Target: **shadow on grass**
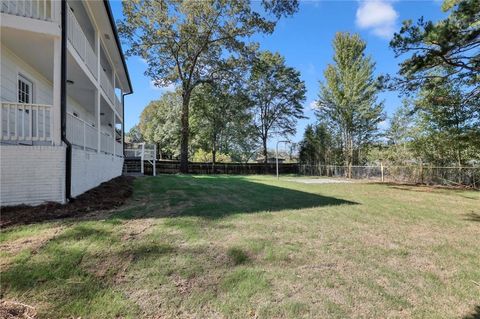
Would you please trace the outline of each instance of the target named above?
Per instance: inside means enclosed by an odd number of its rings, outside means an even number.
[[[473,313],[470,314],[462,318],[465,319],[480,319],[480,305],[478,306],[476,306],[473,312]]]
[[[476,213],[468,213],[463,216],[465,216],[465,220],[470,221],[476,222],[480,222],[480,214]]]
[[[194,216],[210,219],[222,218],[229,215],[247,213],[268,212],[311,208],[316,207],[342,205],[352,205],[358,203],[342,199],[302,191],[288,188],[270,185],[241,177],[229,176],[203,176],[181,175],[161,175],[163,176],[145,178],[137,180],[135,186],[134,204],[128,208],[118,212],[112,217],[130,219],[148,217],[161,217]]]

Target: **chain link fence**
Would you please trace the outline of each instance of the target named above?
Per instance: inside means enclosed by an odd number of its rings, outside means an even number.
[[[358,179],[374,180],[388,182],[452,186],[465,186],[480,189],[480,167],[438,167],[421,165],[415,166],[351,166],[351,178]],[[298,172],[300,175],[311,176],[340,177],[348,177],[349,168],[347,166],[325,165],[317,165],[299,164],[299,168]]]

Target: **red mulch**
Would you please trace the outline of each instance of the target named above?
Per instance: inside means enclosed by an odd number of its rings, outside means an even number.
[[[72,200],[66,204],[62,204],[51,202],[36,206],[23,205],[2,207],[0,217],[0,228],[23,224],[28,224],[48,220],[72,217],[77,217],[93,211],[102,211],[122,206],[133,193],[133,183],[134,177],[128,176],[121,176],[104,183],[93,189],[92,189]]]

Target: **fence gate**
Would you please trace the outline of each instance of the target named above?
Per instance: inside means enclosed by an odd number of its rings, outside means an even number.
[[[145,171],[145,164],[151,165],[153,174],[153,176],[156,176],[156,145],[151,145],[144,143],[134,143],[132,144],[128,144],[125,152],[124,173],[138,173],[143,175]]]

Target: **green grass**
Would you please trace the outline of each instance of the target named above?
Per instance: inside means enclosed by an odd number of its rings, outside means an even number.
[[[387,318],[480,318],[480,192],[363,183],[341,184],[303,184],[266,176],[161,176],[136,179],[133,200],[104,220],[66,220],[5,229],[0,235],[1,259],[1,298],[22,302],[36,307],[40,318],[74,317],[91,318],[135,317],[197,318]]]

